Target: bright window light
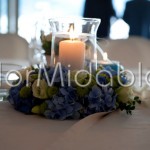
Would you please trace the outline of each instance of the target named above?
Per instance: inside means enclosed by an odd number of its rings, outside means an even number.
[[[113,23],[111,27],[110,34],[110,38],[113,39],[125,39],[129,37],[129,28],[128,24],[123,21],[122,19],[117,19],[119,20],[115,20],[117,21]]]

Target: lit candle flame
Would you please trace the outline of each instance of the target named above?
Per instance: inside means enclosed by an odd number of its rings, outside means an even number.
[[[71,24],[69,30],[70,39],[73,40],[76,38],[77,38],[77,34],[75,34],[74,28],[74,24]]]
[[[107,52],[104,52],[103,56],[103,60],[106,61],[108,61],[108,57]]]

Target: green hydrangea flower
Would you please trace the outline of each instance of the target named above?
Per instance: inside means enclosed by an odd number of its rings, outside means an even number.
[[[99,66],[93,75],[96,75],[99,71],[103,70],[103,67],[101,66]]]
[[[20,97],[23,98],[28,98],[32,95],[32,91],[31,87],[23,86],[25,87],[22,87],[19,93]]]
[[[54,87],[48,87],[47,92],[49,98],[51,98],[58,93],[59,89],[57,87],[53,86]]]
[[[29,81],[32,82],[33,82],[38,79],[38,74],[33,74],[29,76]]]
[[[126,110],[127,114],[132,114],[132,110],[136,109],[135,108],[136,103],[140,104],[141,102],[142,101],[138,98],[140,97],[134,96],[134,94],[131,87],[120,87],[120,88],[116,90],[117,95],[118,93],[116,104],[117,108],[119,108],[121,110]]]
[[[119,87],[120,87],[120,85],[118,81],[118,76],[113,76],[113,83],[112,87],[116,89]]]
[[[125,103],[132,102],[134,99],[134,94],[131,87],[121,87],[116,90],[117,96],[118,103],[119,102]]]
[[[31,112],[35,114],[44,114],[45,111],[47,107],[47,105],[44,101],[41,105],[37,105],[32,108]]]
[[[96,81],[94,76],[91,76],[91,81],[87,86],[83,87],[77,86],[77,94],[81,97],[82,97],[88,94],[91,89],[95,84],[96,86]],[[89,74],[85,74],[87,75],[83,75],[80,79],[80,76],[78,82],[82,85],[84,85],[88,83],[90,78]]]
[[[74,82],[76,84],[78,81],[79,84],[83,84],[83,85],[89,82],[89,78],[91,77],[91,83],[89,84],[95,84],[96,82],[95,77],[92,75],[90,75],[86,73],[82,73],[78,74],[77,78],[77,82],[76,80],[75,82],[75,76],[77,72],[76,71],[72,71],[70,77],[71,82]]]
[[[44,114],[44,113],[47,108],[47,104],[48,103],[44,102],[40,105],[40,114]]]
[[[40,99],[47,99],[48,97],[47,91],[48,87],[48,86],[45,80],[43,78],[42,80],[38,79],[36,80],[35,80],[32,86],[33,96]],[[39,82],[39,87],[38,85]]]
[[[89,92],[89,88],[87,87],[79,87],[78,85],[77,90],[77,92],[78,96],[82,97],[88,94]]]
[[[40,107],[41,106],[37,105],[33,107],[31,111],[32,113],[36,114],[40,114]]]

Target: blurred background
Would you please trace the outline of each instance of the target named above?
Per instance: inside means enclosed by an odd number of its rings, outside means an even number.
[[[104,10],[107,11],[107,7],[102,7],[104,8],[99,7],[104,0],[78,0],[74,1],[68,0],[0,0],[0,33],[16,33],[27,40],[29,43],[31,39],[31,35],[33,35],[35,31],[35,28],[37,21],[41,20],[45,20],[50,18],[52,17],[77,16],[94,17],[98,17],[98,12],[99,13],[101,13],[105,16]],[[111,15],[110,22],[110,28],[109,32],[106,36],[112,39],[123,39],[128,38],[129,34],[130,27],[128,21],[125,20],[124,14],[126,6],[126,3],[130,1],[131,0],[112,0],[112,5],[115,13]],[[93,3],[91,4],[89,9],[87,6],[87,11],[91,12],[85,14],[86,5],[85,7],[86,2]],[[134,7],[132,12],[135,12],[138,18],[141,14],[139,13],[134,11]],[[134,0],[137,1],[147,1],[145,0]],[[97,14],[94,14],[95,11]],[[142,5],[139,6],[140,7],[142,7]],[[107,0],[104,1],[107,2]],[[94,6],[97,5],[97,7]],[[101,19],[101,14],[100,17]],[[124,16],[124,21],[123,19]]]

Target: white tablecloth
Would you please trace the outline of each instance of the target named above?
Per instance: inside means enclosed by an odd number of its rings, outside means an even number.
[[[15,111],[11,105],[7,102],[0,102],[0,150],[45,150],[48,146],[49,148],[51,144],[59,139],[65,131],[69,129],[72,125],[76,123],[78,121],[59,121],[46,119],[43,117],[38,116],[34,115],[26,115],[22,113]]]
[[[32,115],[25,115],[21,113],[14,110],[11,105],[7,102],[0,102],[0,150],[93,150],[142,150],[149,150],[150,148],[150,103],[145,102],[134,111],[132,116],[128,115],[124,112],[116,111],[110,114],[98,113],[81,120],[71,121],[63,121],[49,120],[38,116]]]

